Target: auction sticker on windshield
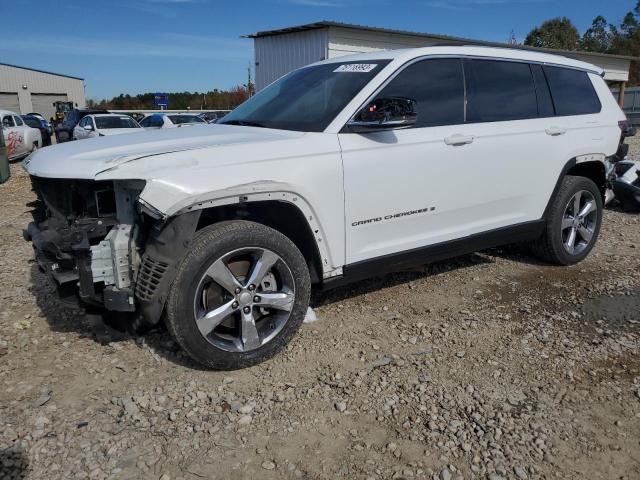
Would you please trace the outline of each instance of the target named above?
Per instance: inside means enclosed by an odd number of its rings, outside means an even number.
[[[350,72],[363,73],[367,73],[371,71],[377,67],[377,64],[343,64],[333,71],[334,73],[339,72]]]

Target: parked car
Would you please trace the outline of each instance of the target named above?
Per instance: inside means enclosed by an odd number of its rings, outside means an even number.
[[[44,121],[36,116],[30,114],[21,116],[25,124],[32,128],[38,129],[40,131],[42,140],[42,146],[47,146],[51,145],[51,137],[50,130],[48,122]]]
[[[49,131],[49,136],[53,135],[54,131],[53,126],[44,116],[38,113],[33,112],[31,113],[27,113],[26,115],[34,117],[36,117],[41,120],[43,126],[45,126]]]
[[[577,264],[591,252],[600,231],[605,187],[605,159],[615,154],[622,138],[619,123],[625,120],[598,67],[572,59],[527,50],[442,46],[371,53],[323,61],[291,72],[252,97],[215,125],[107,138],[89,147],[79,143],[36,152],[24,165],[44,203],[27,229],[39,262],[62,290],[76,291],[86,303],[103,306],[107,311],[129,312],[136,321],[154,325],[164,318],[171,334],[189,355],[207,367],[226,369],[246,367],[272,357],[288,343],[302,323],[308,307],[311,287],[325,288],[502,244],[528,241],[539,258],[561,265]]]
[[[139,122],[147,116],[146,114],[139,112],[127,112],[123,114],[130,116],[137,122]]]
[[[211,111],[199,113],[198,116],[208,123],[215,123],[226,116],[230,112],[227,110],[217,110],[215,111]]]
[[[179,113],[153,113],[144,118],[139,124],[144,128],[150,129],[171,128],[207,123],[201,118],[197,114]]]
[[[141,131],[141,127],[134,119],[127,115],[109,114],[95,114],[85,116],[74,129],[73,134],[73,139],[77,140],[102,136],[132,133]]]
[[[2,123],[4,139],[9,160],[15,160],[26,156],[43,145],[40,130],[31,127],[24,122],[19,114],[11,111],[4,110],[0,110],[0,118]]]
[[[100,109],[76,109],[67,112],[62,122],[55,127],[55,134],[57,143],[63,143],[73,139],[73,132],[75,127],[86,115],[97,114],[101,114],[110,113],[106,110]]]

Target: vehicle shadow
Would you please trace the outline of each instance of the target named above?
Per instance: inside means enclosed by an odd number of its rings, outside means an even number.
[[[28,475],[28,459],[22,447],[17,444],[4,449],[0,448],[0,478],[5,479],[12,479],[19,480],[26,479]]]
[[[419,266],[413,269],[398,272],[390,273],[326,291],[321,291],[314,294],[312,301],[312,307],[318,307],[335,303],[381,289],[409,283],[420,279],[439,275],[456,270],[460,270],[482,264],[491,264],[495,261],[488,255],[478,252],[450,259]]]
[[[81,338],[90,339],[101,345],[107,346],[113,343],[132,343],[152,356],[156,360],[161,358],[183,367],[195,370],[204,370],[204,368],[192,360],[179,347],[173,340],[162,323],[156,328],[136,331],[133,327],[132,317],[125,315],[105,315],[101,312],[88,310],[76,303],[68,303],[59,299],[54,287],[49,282],[45,274],[39,271],[36,261],[32,261],[30,270],[31,284],[30,290],[41,313],[48,323],[51,330],[56,332],[74,334]]]
[[[45,275],[39,271],[34,260],[31,265],[31,292],[39,309],[53,331],[64,333],[74,333],[83,338],[91,339],[97,343],[105,346],[117,342],[134,342],[136,346],[147,351],[155,360],[164,359],[179,366],[195,370],[207,370],[187,356],[173,340],[162,324],[158,327],[141,333],[132,331],[130,317],[119,315],[106,317],[96,312],[92,312],[78,305],[69,305],[61,301]],[[432,277],[484,264],[493,264],[496,256],[529,263],[537,262],[533,257],[523,254],[521,247],[509,246],[465,255],[448,260],[436,262],[405,271],[383,275],[326,291],[315,291],[310,305],[314,308],[339,302],[381,289],[409,283],[423,278]],[[535,264],[544,265],[540,262]]]

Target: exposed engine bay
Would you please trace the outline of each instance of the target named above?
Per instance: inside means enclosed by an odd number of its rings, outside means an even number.
[[[135,281],[141,262],[140,252],[143,238],[144,216],[137,205],[137,198],[145,185],[145,181],[97,181],[42,178],[31,176],[32,186],[38,197],[33,213],[34,220],[25,231],[25,239],[32,241],[40,270],[48,274],[54,281],[62,299],[69,299],[78,295],[84,303],[115,311],[130,312],[135,310],[134,289]]]

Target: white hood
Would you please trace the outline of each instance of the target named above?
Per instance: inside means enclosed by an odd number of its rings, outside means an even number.
[[[30,156],[22,163],[28,173],[35,176],[55,178],[93,179],[102,172],[111,171],[122,165],[144,158],[190,150],[200,150],[224,146],[254,144],[300,138],[305,133],[250,127],[209,124],[186,129],[163,129],[123,135],[113,135],[62,144],[41,149]],[[146,179],[144,174],[137,178]]]

